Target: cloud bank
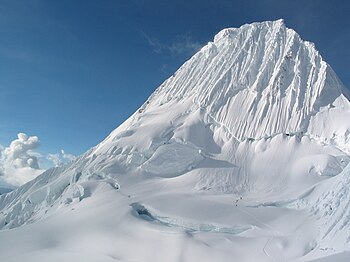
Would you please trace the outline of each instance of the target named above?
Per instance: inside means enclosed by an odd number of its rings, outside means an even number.
[[[41,164],[41,162],[49,160],[49,167],[54,166],[59,166],[71,161],[76,157],[70,154],[66,154],[63,149],[59,154],[50,154],[46,157],[37,152],[37,149],[40,144],[39,138],[36,136],[29,136],[24,133],[19,133],[16,139],[12,141],[8,147],[0,146],[0,187],[17,187],[33,179],[45,171]]]

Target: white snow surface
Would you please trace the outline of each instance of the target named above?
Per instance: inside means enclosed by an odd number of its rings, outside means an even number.
[[[348,93],[329,65],[324,61],[312,43],[303,41],[295,31],[287,28],[282,20],[249,24],[223,30],[159,87],[137,111],[103,141],[68,165],[51,169],[14,191],[0,196],[0,261],[138,261],[142,262],[191,261],[350,261],[350,106]]]

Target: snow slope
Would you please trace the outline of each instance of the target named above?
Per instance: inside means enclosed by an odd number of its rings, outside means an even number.
[[[306,261],[332,255],[349,258],[347,254],[335,254],[349,249],[348,183],[350,155],[350,110],[349,95],[332,69],[322,58],[312,43],[303,41],[295,31],[287,28],[282,20],[270,22],[255,23],[236,28],[224,29],[159,87],[135,113],[98,145],[65,167],[51,169],[13,192],[0,196],[0,261],[52,261],[232,261],[232,257],[239,261]]]

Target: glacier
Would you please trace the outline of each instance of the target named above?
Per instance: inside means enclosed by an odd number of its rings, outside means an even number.
[[[330,66],[323,59],[312,43],[303,40],[294,30],[287,28],[283,20],[245,24],[239,28],[227,28],[218,33],[213,40],[180,67],[169,79],[165,80],[133,115],[113,131],[100,143],[67,165],[51,169],[14,191],[0,196],[0,261],[162,261],[348,261],[350,257],[350,215],[349,211],[350,143],[350,110],[349,93]]]

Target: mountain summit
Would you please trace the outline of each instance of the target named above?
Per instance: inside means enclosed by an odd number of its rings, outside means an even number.
[[[312,43],[303,41],[295,31],[287,28],[282,20],[270,22],[255,23],[236,28],[224,29],[215,36],[214,40],[204,47],[188,61],[171,77],[162,84],[139,110],[140,115],[161,107],[167,108],[169,103],[172,112],[176,103],[184,112],[193,111],[199,108],[215,121],[226,128],[229,133],[239,141],[249,138],[258,139],[284,133],[306,133],[329,140],[335,140],[343,146],[348,140],[348,126],[339,126],[338,124],[347,122],[349,107],[346,90],[332,69],[322,58]],[[329,118],[337,117],[337,123],[327,128]],[[134,116],[137,122],[139,116]],[[113,132],[109,138],[113,139]]]
[[[243,25],[239,28],[224,29],[165,81],[133,115],[99,144],[65,167],[51,169],[13,192],[0,196],[0,229],[20,228],[0,233],[0,258],[16,255],[18,260],[41,261],[47,255],[67,261],[113,261],[231,261],[234,256],[240,261],[302,261],[350,249],[346,238],[336,236],[350,224],[342,209],[348,182],[350,155],[350,106],[348,93],[332,69],[322,58],[312,43],[303,41],[295,31],[287,28],[282,20]],[[10,246],[5,240],[19,238],[20,234],[27,234],[19,247]],[[49,243],[41,237],[51,231]]]
[[[153,96],[156,104],[165,103],[175,100],[180,102],[189,99],[199,106],[203,108],[218,121],[225,125],[235,137],[241,140],[248,137],[259,138],[284,132],[305,132],[310,131],[314,121],[314,117],[321,109],[334,103],[342,105],[347,102],[343,94],[345,90],[341,83],[331,68],[322,58],[312,43],[303,41],[295,31],[286,27],[282,20],[271,22],[255,23],[236,28],[224,29],[215,36],[214,41],[207,45],[184,65],[157,90],[157,95]],[[320,133],[313,129],[314,133]]]

